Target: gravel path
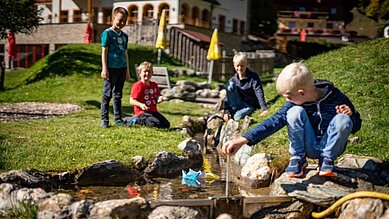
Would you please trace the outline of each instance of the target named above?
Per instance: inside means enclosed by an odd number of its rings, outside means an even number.
[[[48,118],[62,116],[72,113],[77,112],[82,110],[83,108],[77,105],[71,104],[46,103],[29,102],[23,102],[19,103],[0,103],[0,122],[23,121],[23,120],[36,119]]]

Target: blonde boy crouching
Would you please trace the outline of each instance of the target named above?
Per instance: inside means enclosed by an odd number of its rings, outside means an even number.
[[[278,77],[276,84],[277,91],[286,99],[286,103],[273,115],[258,125],[241,136],[225,143],[222,147],[222,151],[227,154],[234,154],[245,144],[254,145],[286,126],[288,130],[288,137],[290,141],[289,151],[291,156],[289,164],[286,170],[287,177],[302,177],[304,173],[304,169],[307,165],[306,158],[319,159],[319,176],[336,176],[334,164],[334,160],[344,152],[349,134],[357,132],[360,128],[362,122],[359,114],[347,96],[338,90],[331,82],[322,80],[314,80],[311,72],[304,63],[292,63],[285,67]]]

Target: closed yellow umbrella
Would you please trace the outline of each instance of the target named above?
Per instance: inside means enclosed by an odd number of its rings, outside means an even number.
[[[155,45],[158,50],[158,57],[157,62],[158,60],[158,65],[160,64],[161,54],[161,49],[165,49],[168,48],[167,31],[167,26],[166,15],[165,10],[162,10],[162,14],[161,15],[158,29],[158,33],[156,41],[156,45]]]
[[[210,60],[217,60],[221,58],[221,54],[220,50],[218,34],[218,29],[215,29],[212,35],[210,44],[209,49],[207,55],[207,59]]]
[[[207,55],[207,59],[210,60],[209,73],[208,77],[208,81],[209,87],[211,84],[213,71],[214,65],[214,61],[219,59],[221,58],[221,54],[219,42],[218,33],[218,29],[215,29],[212,35],[210,44],[209,49]]]
[[[158,32],[156,43],[156,48],[161,49],[165,49],[168,47],[167,34],[167,26],[166,15],[165,10],[162,10],[162,12],[159,23]]]

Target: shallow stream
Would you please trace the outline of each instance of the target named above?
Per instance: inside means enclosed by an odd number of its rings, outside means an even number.
[[[127,186],[117,187],[94,186],[78,188],[74,190],[58,191],[55,192],[64,192],[70,194],[77,200],[91,199],[97,202],[114,199],[121,199],[130,198],[135,196],[139,196],[149,201],[156,200],[198,199],[202,199],[212,197],[226,196],[226,174],[225,162],[226,158],[215,153],[205,155],[204,160],[209,163],[211,172],[221,178],[211,181],[206,181],[200,185],[186,184],[182,182],[183,177],[181,176],[175,179],[158,178],[153,180],[157,182],[152,184],[150,183],[139,186],[132,183]],[[239,195],[248,196],[255,196],[268,195],[268,188],[252,189],[244,188],[234,183],[234,177],[240,172],[231,165],[228,193],[229,196],[235,196]],[[129,186],[137,189],[136,194],[131,194],[128,190]]]

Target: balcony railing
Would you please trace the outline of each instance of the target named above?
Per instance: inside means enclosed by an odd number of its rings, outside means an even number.
[[[278,11],[278,17],[283,18],[292,18],[311,19],[326,19],[329,17],[329,13],[327,12],[316,12],[308,11],[310,12],[294,11]]]
[[[340,29],[320,28],[305,28],[306,34],[309,35],[315,35],[326,36],[324,35],[331,36],[355,36],[357,33],[355,31],[351,31],[346,29]],[[277,32],[277,34],[284,35],[299,35],[301,32],[302,31],[295,28],[280,28]]]

